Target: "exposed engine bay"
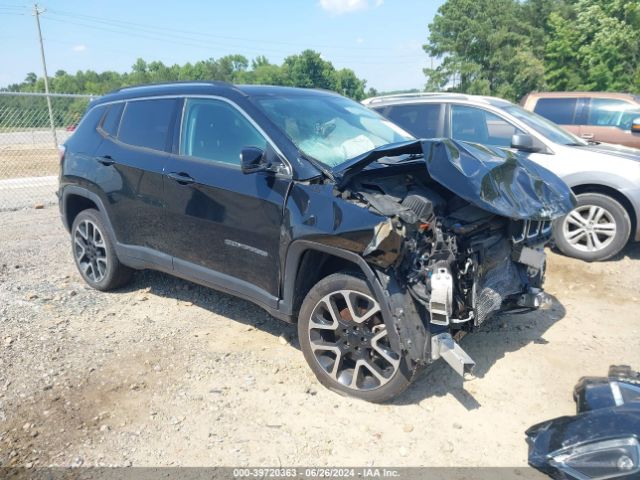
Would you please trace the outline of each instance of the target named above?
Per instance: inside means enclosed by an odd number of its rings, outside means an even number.
[[[366,260],[384,269],[393,268],[416,302],[424,306],[429,313],[430,324],[467,330],[479,325],[499,311],[538,308],[544,300],[541,288],[544,276],[545,255],[543,249],[551,234],[551,221],[514,220],[500,216],[477,207],[429,179],[424,169],[420,167],[385,176],[362,174],[343,194],[367,208],[390,218],[377,226],[374,238],[363,254]]]

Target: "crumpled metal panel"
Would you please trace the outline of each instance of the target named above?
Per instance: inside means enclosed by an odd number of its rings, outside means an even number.
[[[428,173],[437,182],[452,192],[482,209],[508,218],[517,219],[551,220],[565,215],[575,207],[575,199],[569,188],[558,176],[527,158],[523,154],[446,139],[436,139],[405,142],[378,147],[333,169],[333,173],[337,179],[337,187],[342,188],[356,175],[371,163],[382,158],[411,154],[423,154]]]

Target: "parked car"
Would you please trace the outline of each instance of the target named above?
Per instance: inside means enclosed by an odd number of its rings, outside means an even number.
[[[521,103],[524,108],[534,112],[550,120],[586,140],[622,145],[635,148],[640,148],[640,96],[622,93],[600,92],[538,92],[527,95],[523,98]]]
[[[134,269],[156,269],[250,300],[284,321],[297,321],[301,351],[320,382],[332,390],[372,401],[384,401],[398,395],[414,378],[419,367],[442,357],[463,374],[474,364],[452,337],[472,330],[496,312],[537,308],[546,303],[542,287],[545,259],[543,248],[551,233],[551,221],[573,209],[573,198],[566,184],[549,171],[512,152],[493,151],[450,141],[419,141],[389,121],[353,101],[328,92],[278,87],[242,86],[204,82],[124,88],[94,101],[62,151],[59,197],[62,222],[70,232],[73,257],[83,279],[95,289],[110,290],[126,284]]]
[[[568,215],[554,223],[554,242],[564,254],[589,261],[605,260],[619,253],[629,240],[640,241],[640,150],[588,142],[577,137],[544,118],[508,101],[491,97],[443,93],[398,95],[367,99],[363,103],[391,120],[417,137],[426,138],[445,137],[460,141],[477,143],[509,150],[515,149],[525,154],[532,160],[559,175],[571,188],[578,200],[576,208]]]

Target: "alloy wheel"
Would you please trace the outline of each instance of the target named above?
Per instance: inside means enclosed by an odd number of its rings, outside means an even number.
[[[392,350],[378,302],[366,294],[352,290],[339,290],[323,297],[314,307],[309,324],[308,331],[311,348],[317,362],[333,380],[353,390],[364,391],[380,388],[391,380],[399,369],[400,356]]]
[[[107,254],[105,241],[102,233],[94,222],[85,219],[78,224],[74,232],[74,252],[77,263],[80,269],[91,282],[98,283],[105,277],[107,269]]]
[[[616,223],[612,214],[606,209],[600,206],[592,205],[583,205],[572,210],[565,218],[563,224],[563,234],[569,245],[579,251],[588,252],[600,251],[610,245],[616,235],[617,229]]]

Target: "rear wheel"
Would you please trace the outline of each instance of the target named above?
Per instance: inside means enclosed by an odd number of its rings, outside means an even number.
[[[338,273],[324,278],[311,289],[302,304],[298,324],[299,341],[305,358],[318,379],[324,386],[336,392],[374,402],[382,402],[396,397],[410,384],[415,370],[407,367],[407,363],[400,352],[394,351],[389,340],[387,329],[382,317],[380,306],[365,280],[348,274]]]
[[[108,236],[104,221],[100,212],[94,209],[88,209],[79,213],[74,220],[71,230],[72,251],[76,265],[85,282],[95,289],[106,291],[122,286],[130,280],[133,271],[119,262],[114,248]]]
[[[625,246],[630,236],[631,222],[628,214],[624,207],[616,200],[606,195],[594,193],[577,194],[578,205],[568,215],[557,221],[554,227],[555,242],[558,248],[566,255],[588,261],[596,261],[605,260],[619,253]]]

